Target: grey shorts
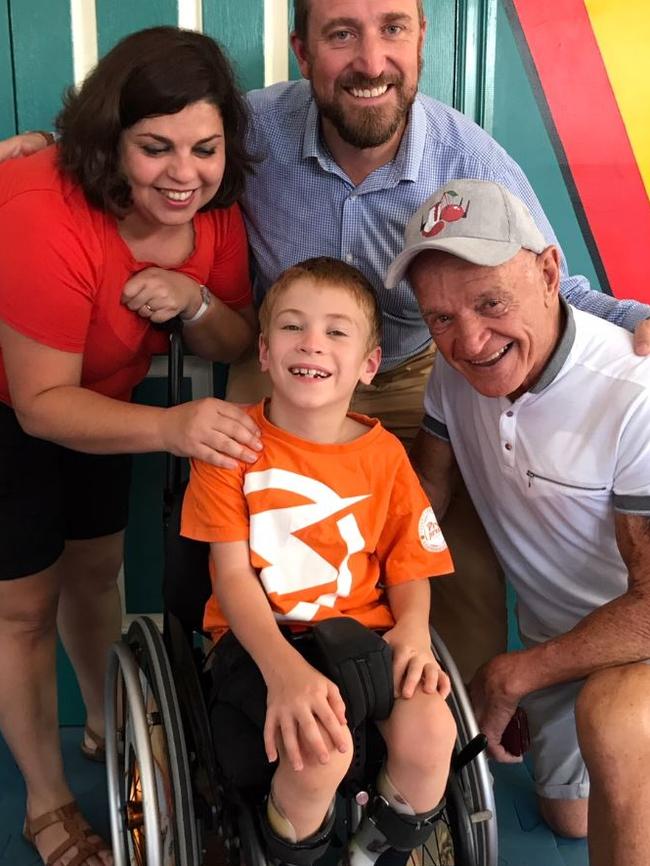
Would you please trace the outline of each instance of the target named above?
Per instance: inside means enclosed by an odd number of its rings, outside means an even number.
[[[589,797],[589,776],[578,745],[575,717],[575,707],[576,699],[585,681],[579,680],[552,686],[527,695],[521,703],[527,714],[531,740],[531,752],[535,789],[538,796],[550,799],[584,799]]]

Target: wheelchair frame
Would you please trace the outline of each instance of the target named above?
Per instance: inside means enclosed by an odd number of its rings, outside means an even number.
[[[201,866],[208,834],[217,833],[232,865],[265,866],[268,862],[263,849],[255,813],[241,798],[236,802],[228,801],[219,781],[196,652],[190,644],[193,623],[166,610],[164,640],[150,618],[140,616],[132,624],[125,638],[111,648],[105,691],[107,772],[112,843],[115,866]],[[485,738],[479,734],[468,697],[457,668],[439,635],[431,628],[432,650],[453,685],[448,701],[459,732],[446,794],[445,822],[454,846],[454,859],[439,862],[443,866],[497,866],[498,854],[496,815],[491,779],[485,754]],[[168,390],[170,406],[179,404],[183,362],[181,335],[175,330],[170,335]],[[165,524],[170,521],[174,492],[180,488],[180,460],[169,457],[165,494]],[[363,811],[359,797],[346,799],[344,820],[348,835],[356,829]],[[439,866],[425,847],[417,866]]]

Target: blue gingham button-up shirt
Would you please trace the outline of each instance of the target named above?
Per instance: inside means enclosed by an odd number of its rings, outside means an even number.
[[[401,144],[393,160],[373,172],[356,187],[330,155],[320,135],[319,115],[308,81],[283,82],[248,94],[252,117],[249,149],[261,159],[247,183],[243,204],[252,254],[256,294],[258,302],[283,270],[303,259],[325,255],[341,259],[359,268],[376,288],[383,313],[383,371],[396,366],[424,349],[430,341],[429,332],[420,315],[414,295],[405,279],[394,290],[386,290],[383,279],[389,265],[402,248],[404,228],[412,213],[440,186],[455,178],[475,178],[500,182],[525,202],[549,244],[558,242],[535,194],[521,169],[485,131],[456,110],[421,94],[416,97]],[[620,301],[591,289],[585,277],[568,275],[564,261],[561,288],[566,299],[575,306],[632,329],[637,321],[650,315],[650,307],[633,301]]]

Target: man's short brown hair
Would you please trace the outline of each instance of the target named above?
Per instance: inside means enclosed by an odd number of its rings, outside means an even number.
[[[295,0],[294,7],[294,31],[298,38],[304,42],[307,36],[310,4],[311,0]],[[424,13],[422,0],[416,0],[417,4],[418,18],[421,26],[424,21]]]
[[[381,310],[373,286],[359,270],[338,259],[327,257],[316,257],[301,262],[285,270],[274,283],[266,294],[259,311],[260,328],[263,338],[267,337],[275,305],[280,297],[297,281],[305,278],[320,286],[328,286],[345,290],[355,299],[365,316],[368,324],[369,331],[367,348],[369,352],[381,343],[382,319]]]

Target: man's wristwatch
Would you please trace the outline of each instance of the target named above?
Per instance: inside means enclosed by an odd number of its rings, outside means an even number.
[[[201,304],[196,312],[193,316],[186,318],[180,315],[180,318],[184,326],[193,324],[199,321],[205,314],[212,300],[212,296],[209,290],[205,285],[201,285],[200,289],[202,301]]]

